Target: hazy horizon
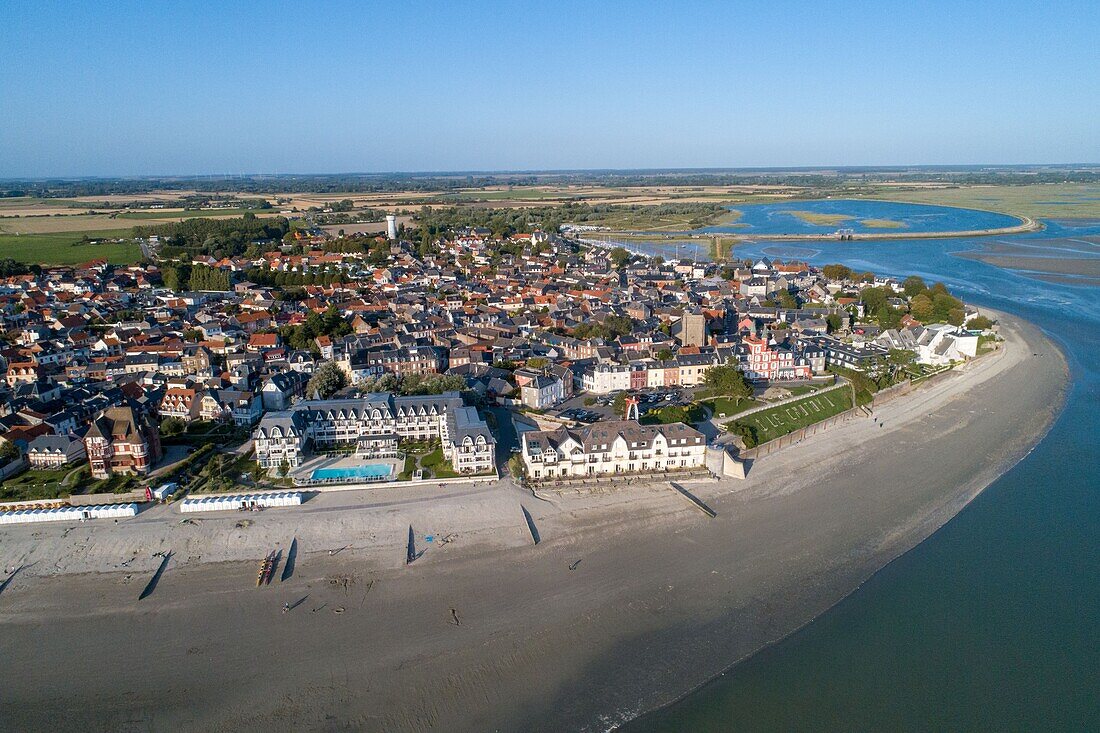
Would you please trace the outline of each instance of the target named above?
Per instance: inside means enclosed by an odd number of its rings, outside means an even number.
[[[1087,110],[1100,108],[1100,75],[1087,73],[1100,59],[1090,32],[1100,25],[1100,7],[1088,2],[1038,7],[1022,2],[963,8],[940,0],[913,8],[909,3],[841,4],[824,9],[786,1],[745,9],[714,2],[643,8],[621,2],[544,6],[522,3],[376,6],[319,3],[163,6],[126,2],[98,5],[7,3],[0,6],[0,20],[8,31],[0,56],[0,178],[121,177],[225,175],[315,175],[303,171],[416,172],[500,172],[600,170],[1072,165],[1055,161],[1100,161],[1100,122]]]
[[[745,174],[748,178],[755,174],[807,174],[835,172],[839,173],[944,172],[1039,170],[1100,169],[1100,162],[1043,162],[1039,163],[1006,163],[902,164],[831,166],[662,167],[647,166],[627,168],[508,169],[353,171],[248,171],[231,173],[215,171],[186,173],[180,172],[129,174],[46,175],[34,176],[0,176],[0,181],[88,180],[128,180],[212,179],[223,180],[237,178],[314,178],[337,177],[419,178],[471,176],[539,176],[608,175]]]

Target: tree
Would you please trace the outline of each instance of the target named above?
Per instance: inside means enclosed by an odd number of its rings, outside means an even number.
[[[933,317],[934,309],[932,299],[924,292],[913,297],[910,302],[910,313],[913,318],[924,323],[929,322]]]
[[[19,458],[20,453],[17,447],[11,442],[3,439],[0,443],[0,465],[5,465],[10,462]]]
[[[961,316],[964,312],[962,302],[956,298],[948,294],[940,292],[935,292],[933,288],[934,294],[932,298],[933,310],[933,320],[938,321],[951,322],[952,316],[952,312],[956,311],[958,315],[956,318],[961,325]]]
[[[172,267],[167,267],[162,270],[162,281],[166,288],[175,291],[181,291],[187,288],[191,273],[191,266],[186,264],[183,264]]]
[[[518,453],[509,459],[508,464],[509,472],[515,480],[522,480],[525,475],[526,469],[522,458]]]
[[[822,273],[827,279],[839,281],[851,279],[852,274],[851,269],[845,265],[837,264],[831,264],[822,267]]]
[[[776,294],[776,299],[779,306],[788,309],[797,309],[799,306],[798,300],[787,290],[779,290]]]
[[[714,366],[707,370],[704,381],[705,385],[713,392],[714,396],[727,396],[733,399],[738,400],[750,397],[753,391],[751,386],[741,371],[734,364],[730,364]]]
[[[868,315],[875,316],[887,303],[888,295],[884,289],[875,287],[868,287],[860,290],[860,301],[864,304],[865,311]]]
[[[836,313],[830,313],[826,318],[827,329],[828,333],[833,333],[842,329],[847,325],[847,319],[846,317]]]
[[[169,417],[161,421],[159,431],[162,436],[174,436],[182,434],[186,427],[185,423],[178,418],[173,417]]]
[[[620,268],[628,262],[631,258],[631,254],[623,247],[616,247],[610,250],[609,256],[613,264],[616,268]]]
[[[927,290],[927,286],[921,277],[914,275],[906,278],[903,283],[903,289],[906,296],[911,298]]]
[[[326,399],[347,385],[347,377],[344,371],[334,362],[326,362],[318,368],[309,381],[307,388],[307,397],[318,393],[322,399]]]
[[[534,357],[526,360],[526,366],[529,368],[539,370],[549,365],[549,360],[544,357]]]
[[[613,410],[618,418],[621,419],[625,416],[626,398],[625,392],[621,392],[615,396],[612,405]]]
[[[886,304],[879,309],[877,316],[877,321],[880,327],[884,329],[892,329],[897,328],[900,324],[903,313],[903,311]]]
[[[673,358],[673,354],[671,350],[667,348],[663,348],[655,354],[656,359],[661,361],[665,361],[669,360]]]
[[[992,328],[995,322],[988,317],[979,315],[971,319],[967,324],[968,327],[975,330],[980,330],[984,331]]]
[[[757,429],[752,425],[745,423],[735,422],[733,426],[733,432],[737,435],[741,437],[745,448],[748,449],[755,447],[759,444],[759,439]]]

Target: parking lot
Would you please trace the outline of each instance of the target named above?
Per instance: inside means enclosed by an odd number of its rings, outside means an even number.
[[[554,414],[559,417],[585,423],[592,423],[600,420],[619,419],[623,417],[614,410],[615,399],[621,392],[613,392],[602,395],[583,393],[574,396],[557,407]],[[671,405],[686,405],[691,402],[693,389],[676,388],[663,389],[631,390],[622,392],[629,396],[638,397],[640,414],[644,414],[650,410]],[[586,405],[585,401],[595,401]]]

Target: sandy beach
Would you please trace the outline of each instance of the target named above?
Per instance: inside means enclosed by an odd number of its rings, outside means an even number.
[[[688,487],[718,512],[711,520],[661,483],[540,501],[508,483],[459,489],[380,490],[322,495],[300,508],[184,520],[173,506],[158,507],[123,522],[5,528],[0,535],[0,570],[25,565],[0,595],[0,653],[8,673],[0,690],[0,718],[10,730],[385,730],[602,730],[680,697],[747,655],[810,621],[941,526],[1038,442],[1060,407],[1068,373],[1062,355],[1036,328],[1000,315],[1007,347],[875,411],[877,420],[855,419],[756,462],[745,481],[697,482]],[[297,551],[289,577],[255,588],[256,562],[277,545],[286,557],[296,537]],[[167,551],[173,555],[153,593],[139,602],[139,595]],[[414,526],[424,556],[405,566],[408,526]],[[543,540],[534,547],[520,507],[529,510]]]

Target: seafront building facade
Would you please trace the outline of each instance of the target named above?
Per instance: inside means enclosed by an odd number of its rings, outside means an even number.
[[[522,438],[522,457],[527,476],[534,480],[626,473],[659,473],[664,471],[697,469],[706,466],[706,440],[702,433],[682,423],[646,426],[634,421],[610,421],[577,428],[562,427],[555,430],[524,432]]]
[[[691,387],[703,384],[707,372],[711,367],[725,363],[732,353],[731,349],[720,349],[707,353],[679,355],[670,360],[636,360],[625,364],[613,363],[599,363],[591,365],[579,372],[578,379],[581,388],[594,394],[605,394],[617,391],[670,387]]]
[[[321,450],[343,446],[352,447],[355,457],[365,459],[392,458],[397,456],[401,441],[426,441],[438,439],[445,457],[462,473],[481,473],[495,469],[495,441],[486,423],[478,415],[476,409],[465,405],[458,392],[449,392],[441,395],[421,396],[398,396],[388,393],[371,393],[361,398],[301,401],[290,410],[269,413],[262,419],[253,435],[256,460],[262,468],[276,469],[285,464],[292,468],[300,467],[313,448]]]
[[[93,419],[83,439],[92,477],[98,479],[105,479],[115,474],[129,474],[146,475],[162,455],[158,429],[144,415],[128,406],[116,406],[106,410]]]

